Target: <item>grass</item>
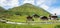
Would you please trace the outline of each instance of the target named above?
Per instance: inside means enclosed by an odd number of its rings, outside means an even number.
[[[0,14],[0,17],[1,15],[4,15],[3,17],[6,17],[6,18],[3,18],[7,20],[12,21],[12,22],[26,22],[26,15],[33,15],[33,14],[37,14],[41,16],[49,16],[50,13],[47,12],[47,11],[45,11],[44,9],[37,7],[33,5],[27,4],[26,5],[22,5],[23,6],[15,7],[15,8],[12,8],[8,10],[13,12],[8,12],[8,11],[4,12],[4,11],[0,12],[1,14]],[[26,24],[26,25],[17,25],[17,24],[6,24],[6,23],[0,23],[0,28],[54,28],[56,25],[59,25],[60,23],[54,23],[54,24],[38,24],[38,23],[35,23],[35,25],[29,25],[29,24]],[[45,22],[39,18],[33,18],[35,20],[35,22]],[[58,22],[54,20],[49,20],[47,22]],[[18,16],[18,15],[15,15],[15,12],[16,14],[20,14],[23,15],[23,16]],[[4,15],[3,13],[6,13],[6,15]],[[10,13],[12,14],[12,16],[11,15],[9,15]],[[28,6],[27,6],[28,5]],[[3,13],[2,12],[3,12]],[[7,13],[6,12],[7,12]],[[8,13],[9,13],[9,14]],[[8,14],[8,15],[7,14]],[[24,16],[25,15],[25,16]],[[8,17],[8,18],[7,18]]]
[[[60,28],[60,25],[56,25],[55,28]]]
[[[35,25],[29,25],[25,24],[27,25],[22,25],[12,24],[0,23],[0,28],[54,28],[55,26],[60,24],[60,23],[48,24],[41,24],[35,23]],[[26,22],[26,16],[15,16],[17,15],[13,16],[10,18],[9,17],[9,21],[16,22]],[[32,18],[36,21],[34,22],[45,22],[39,18]],[[49,20],[46,22],[59,22],[56,20]],[[13,19],[13,17],[14,17],[14,18]]]
[[[28,16],[24,15],[26,16],[18,16],[14,15],[16,16],[12,16],[9,18],[7,18],[5,19],[13,22],[26,22],[27,19],[25,18]],[[43,20],[39,19],[41,18],[34,18],[33,16],[34,22],[43,22],[45,21]],[[48,22],[54,22],[55,21],[56,23],[56,20],[44,20]]]
[[[43,16],[49,16],[50,14],[50,13],[43,9],[43,8],[35,6],[35,5],[30,4],[26,3],[26,4],[16,7],[10,9],[8,10],[14,13],[17,13],[23,15],[30,15],[37,14]]]
[[[0,28],[55,28],[56,25],[60,25],[56,23],[52,24],[38,24],[32,25],[26,24],[24,25],[20,24],[22,25],[12,24],[0,23]]]
[[[10,24],[0,23],[0,28],[41,28],[41,27],[34,25],[35,26],[29,25],[22,25]]]

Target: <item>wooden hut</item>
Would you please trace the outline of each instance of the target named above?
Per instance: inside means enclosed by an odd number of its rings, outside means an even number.
[[[43,20],[47,20],[49,19],[45,16],[41,16],[43,17],[41,17],[39,18]]]
[[[56,13],[53,15],[49,15],[50,19],[53,20],[57,19],[58,17],[56,14]]]
[[[34,21],[33,17],[29,16],[27,16],[27,21]]]
[[[27,16],[27,18],[26,22],[29,24],[33,21],[34,21],[33,17],[29,16]]]

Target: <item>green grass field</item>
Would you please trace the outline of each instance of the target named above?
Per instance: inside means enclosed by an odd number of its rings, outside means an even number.
[[[26,19],[27,15],[23,16],[18,16],[14,15],[16,16],[11,16],[10,18],[6,18],[6,20],[14,22],[26,22],[27,18]],[[34,22],[44,22],[45,21],[50,22],[54,22],[55,21],[56,22],[58,20],[42,20],[39,18],[34,18],[33,16]]]
[[[27,24],[23,25],[12,24],[0,23],[0,28],[54,28],[56,25],[60,25],[58,24],[39,24],[31,25]]]
[[[16,24],[12,24],[0,23],[0,28],[53,28],[57,25],[59,25],[60,23],[56,23],[50,24],[43,24],[35,23],[35,25],[33,25],[29,24],[31,25],[27,24],[24,25],[20,24],[21,25]],[[19,16],[15,18],[14,16],[10,18],[9,17],[9,21],[16,22],[26,22],[26,16]],[[36,21],[34,22],[44,22],[44,21],[38,18],[32,18]],[[47,22],[57,22],[57,20],[47,20]],[[14,18],[13,19],[13,17],[14,17]],[[17,18],[18,18],[18,19],[17,20]],[[8,19],[7,18],[7,20],[8,20]]]

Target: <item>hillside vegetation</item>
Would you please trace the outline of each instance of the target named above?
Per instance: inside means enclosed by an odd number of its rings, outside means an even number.
[[[21,6],[10,9],[9,8],[10,11],[18,13],[22,15],[30,15],[37,14],[43,16],[48,16],[50,13],[45,10],[41,8],[28,3],[27,3],[23,5],[21,5]]]
[[[33,15],[33,14],[36,14],[40,16],[47,16],[48,17],[50,13],[45,10],[43,8],[38,7],[28,3],[25,4],[18,7],[10,8],[11,9],[5,10],[4,8],[0,7],[0,19],[5,19],[12,22],[26,22],[26,17],[27,17],[27,15]],[[28,25],[28,24],[25,24],[25,25],[17,25],[17,24],[6,24],[6,23],[2,23],[0,22],[0,28],[54,28],[55,27],[55,28],[58,28],[59,27],[60,28],[59,26],[56,26],[56,25],[59,25],[60,23],[57,23],[57,24],[54,23],[54,24],[38,24],[36,23],[35,25]],[[36,22],[44,22],[40,20],[40,18],[33,18]],[[54,21],[52,20],[52,22],[56,22],[55,20]],[[49,23],[50,21],[48,21]],[[56,26],[56,27],[55,26]]]
[[[45,10],[41,8],[28,3],[27,3],[25,4],[24,4],[20,6],[8,9],[8,10],[3,9],[5,8],[0,7],[0,11],[1,9],[0,14],[0,18],[2,19],[6,19],[10,21],[19,22],[25,22],[26,20],[27,15],[29,15],[33,16],[31,15],[36,14],[40,16],[49,16],[50,13]]]

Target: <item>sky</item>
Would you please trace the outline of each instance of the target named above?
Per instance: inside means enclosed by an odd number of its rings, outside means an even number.
[[[60,0],[0,0],[0,6],[6,9],[13,8],[13,7],[17,7],[26,3],[27,3],[34,4],[32,5],[38,6],[44,9],[52,14],[57,13],[55,14],[60,15]]]

